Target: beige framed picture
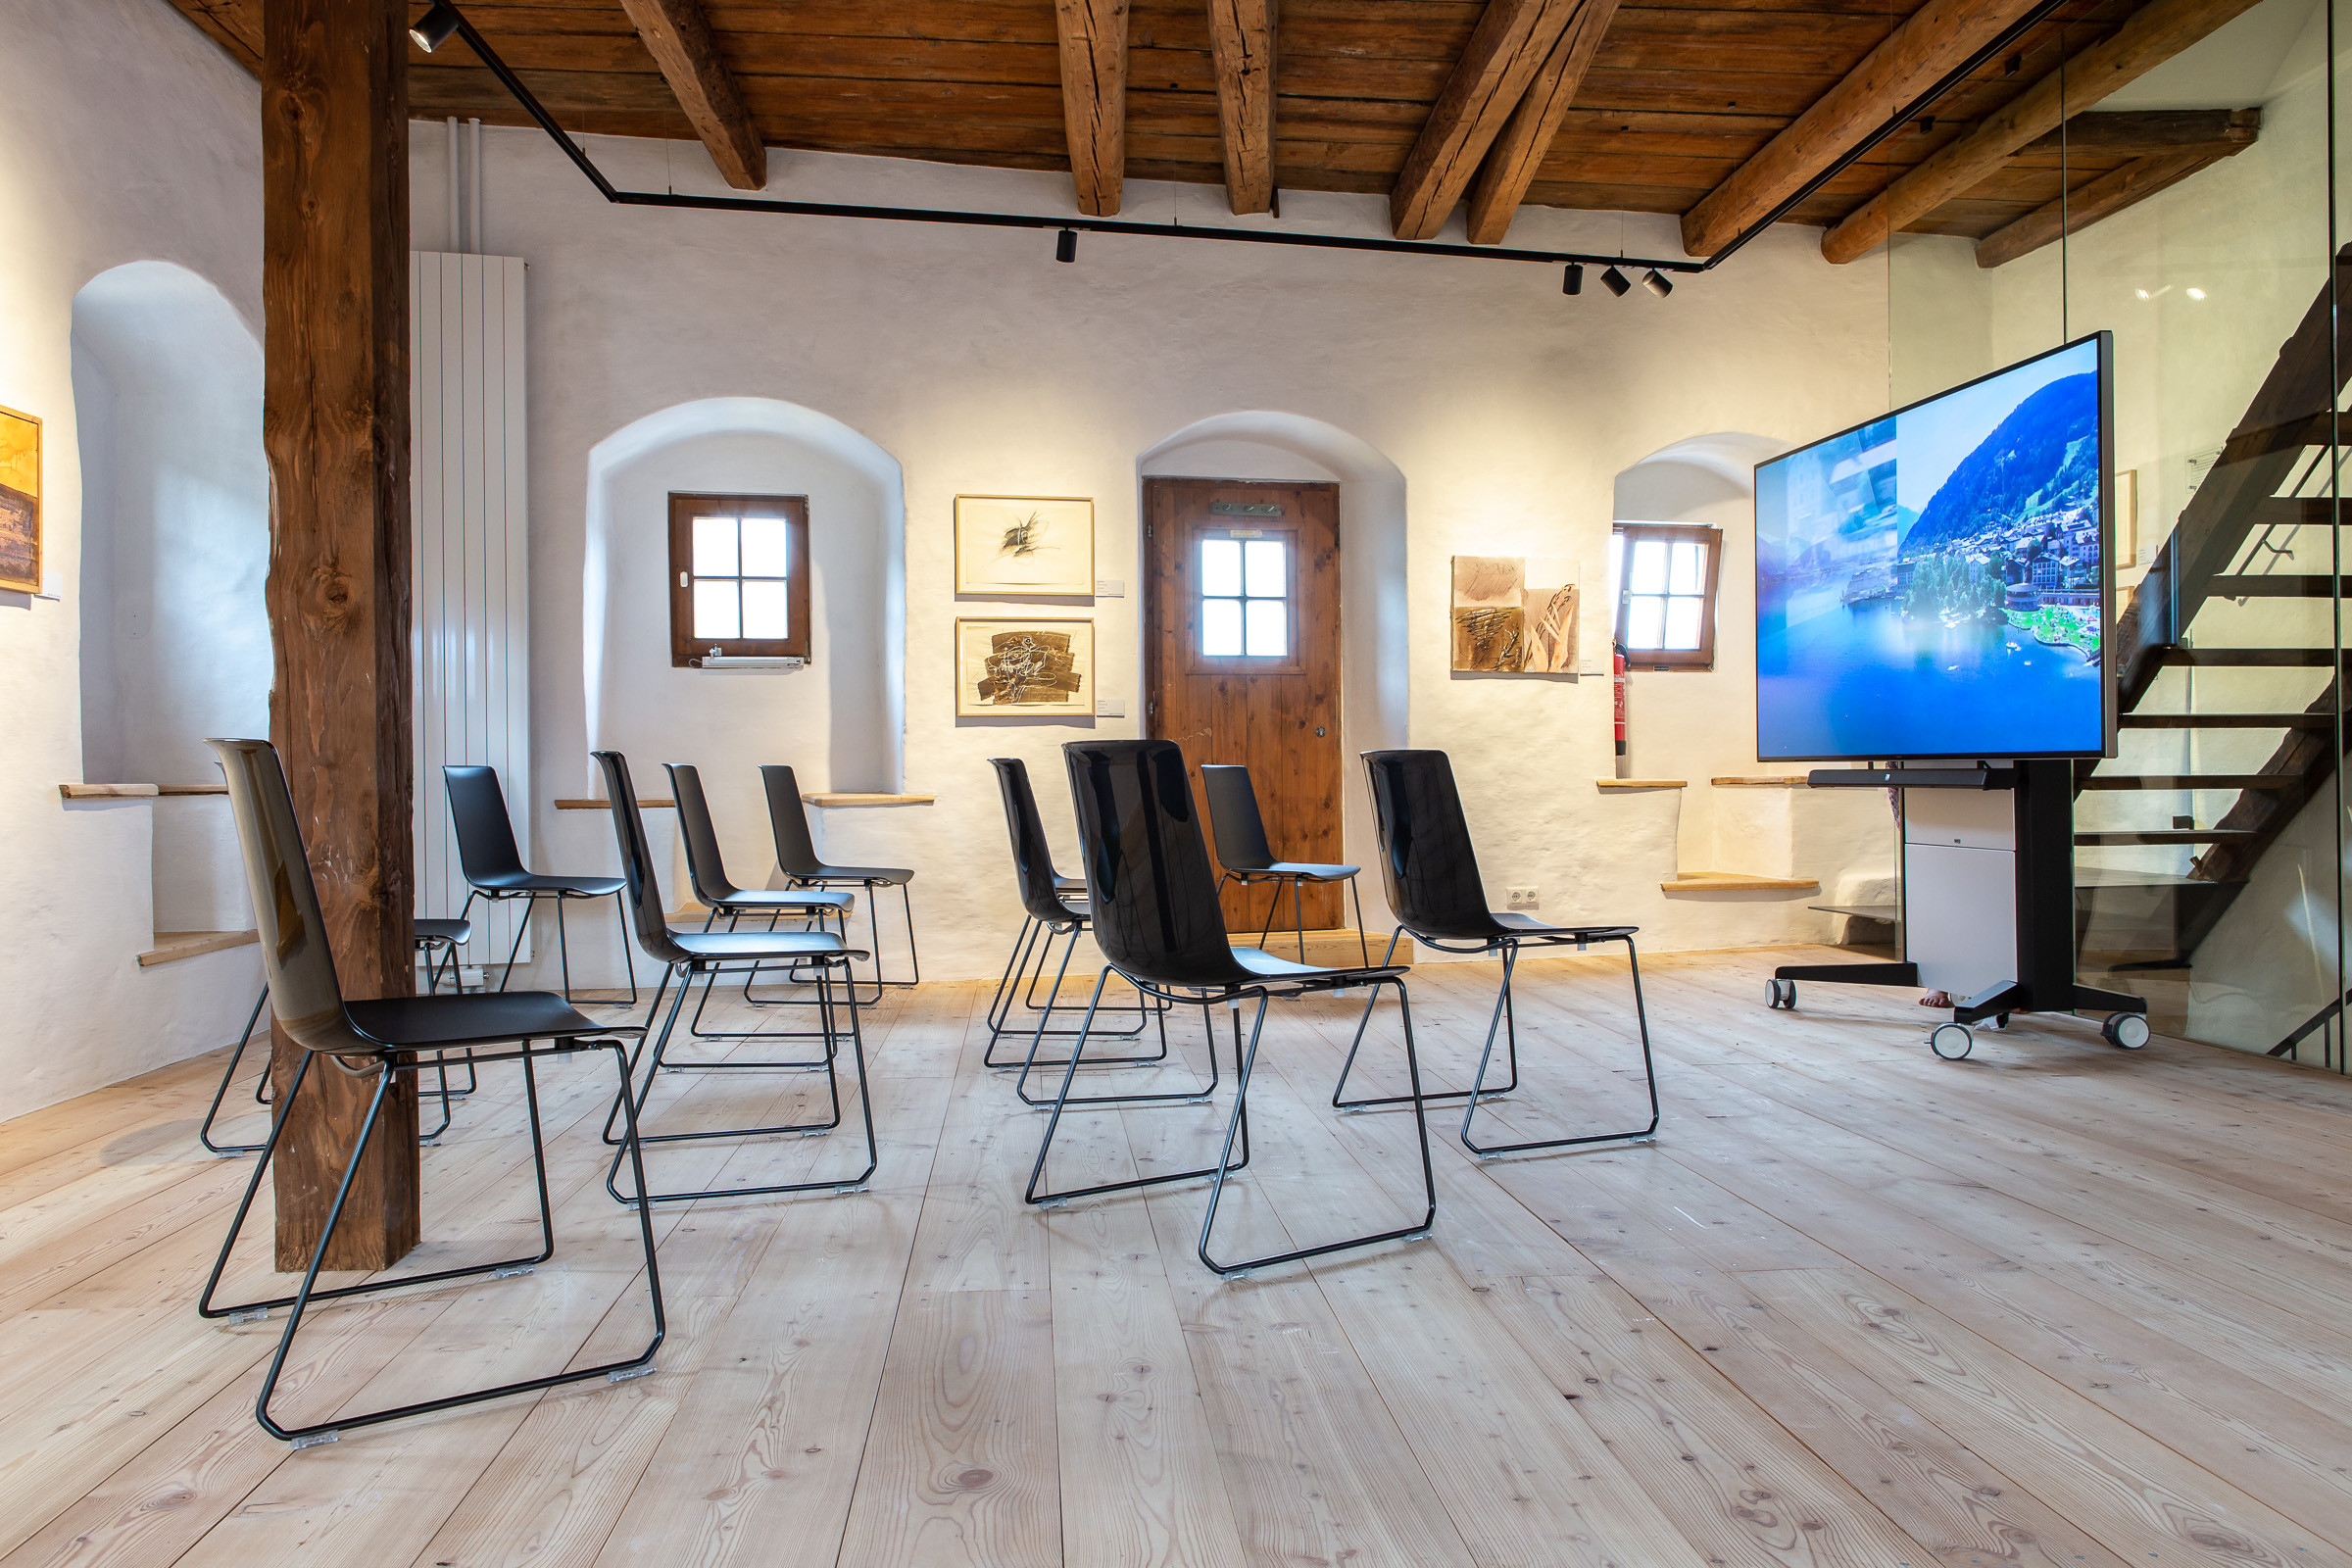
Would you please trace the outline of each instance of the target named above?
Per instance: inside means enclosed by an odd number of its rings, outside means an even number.
[[[1094,504],[1092,498],[958,495],[956,500],[956,593],[963,595],[1091,597],[1094,591]]]
[[[1026,717],[1092,716],[1094,704],[1094,624],[1091,619],[1025,618],[959,618],[955,622],[957,717]]]
[[[0,407],[0,588],[29,593],[41,592],[41,421],[36,416]]]

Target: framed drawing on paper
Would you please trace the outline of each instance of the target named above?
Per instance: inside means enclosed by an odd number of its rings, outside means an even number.
[[[35,416],[0,407],[0,588],[31,593],[41,592],[40,439],[41,421]]]
[[[958,717],[1025,717],[1091,716],[1093,712],[1094,623],[1089,619],[958,618],[956,622],[956,712]]]
[[[960,495],[956,498],[956,594],[987,596],[1091,596],[1094,591],[1094,504],[1091,498],[1019,497]]]

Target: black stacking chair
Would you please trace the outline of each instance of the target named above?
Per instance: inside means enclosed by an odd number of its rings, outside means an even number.
[[[1063,1059],[1037,1059],[1038,1047],[1047,1036],[1066,1037],[1077,1031],[1049,1026],[1054,1014],[1084,1013],[1087,1008],[1058,1003],[1070,958],[1088,926],[1084,880],[1056,873],[1023,760],[999,757],[989,760],[998,776],[1010,840],[1016,880],[1025,918],[987,1016],[991,1039],[982,1063],[991,1068],[1022,1067],[1016,1091],[1027,1103],[1051,1103],[1026,1095],[1027,1074],[1035,1067],[1067,1065]],[[1150,1065],[1166,1061],[1165,1003],[1143,998],[1133,1029],[1098,1033],[1128,1038],[1139,1034],[1156,1016],[1160,1021],[1158,1051],[1151,1055],[1095,1057],[1089,1066]],[[995,1059],[996,1043],[1010,1028],[1013,1008],[1025,984],[1029,996],[1021,1004],[1036,1014],[1027,1056],[1018,1063]],[[1036,992],[1057,939],[1063,941],[1062,958],[1045,1003],[1036,1002]]]
[[[909,885],[914,872],[909,868],[827,865],[817,857],[793,769],[780,763],[760,766],[779,865],[790,886],[798,888],[865,888],[874,945],[873,995],[867,1002],[877,1002],[885,985],[911,986],[919,982],[919,953],[912,921]],[[896,885],[900,889],[909,951],[911,978],[892,981],[882,976],[879,956],[881,938],[877,889]]]
[[[1073,1044],[1025,1198],[1036,1204],[1207,1176],[1213,1179],[1198,1250],[1203,1265],[1226,1276],[1357,1247],[1425,1236],[1434,1222],[1436,1202],[1408,997],[1401,967],[1323,968],[1278,959],[1257,949],[1234,948],[1228,939],[1183,757],[1177,745],[1160,739],[1069,743],[1063,747],[1077,813],[1095,937],[1110,964],[1094,989],[1097,1005],[1111,968],[1149,997],[1232,1010],[1237,1078],[1235,1101],[1216,1165],[1054,1193],[1038,1191],[1051,1146],[1084,1052],[1084,1032]],[[1208,1250],[1226,1176],[1248,1160],[1247,1098],[1269,1000],[1356,986],[1395,987],[1399,1003],[1405,1062],[1416,1118],[1426,1207],[1415,1221],[1393,1229],[1236,1262],[1218,1262]],[[1240,1003],[1257,1002],[1246,1049],[1241,1036]]]
[[[725,930],[735,930],[743,918],[765,918],[771,932],[784,917],[801,921],[801,929],[822,929],[829,919],[846,942],[848,913],[855,901],[852,894],[818,889],[748,890],[736,886],[727,875],[697,768],[692,764],[666,764],[692,887],[698,901],[710,911],[703,929],[714,929],[723,918]],[[717,976],[708,976],[688,1029],[696,1039],[751,1039],[760,1031],[706,1031],[700,1026]],[[760,970],[757,964],[744,975],[743,1000],[757,1006],[792,1004],[783,999],[754,999],[750,991]],[[729,1063],[733,1066],[814,1066],[806,1062]],[[771,1034],[766,1038],[807,1038],[812,1035]]]
[[[641,1035],[637,1054],[646,1057],[643,1085],[634,1084],[636,1060],[605,1131],[608,1143],[616,1143],[615,1120],[626,1107],[628,1126],[635,1127],[658,1075],[665,1068],[714,1064],[667,1063],[665,1058],[685,998],[697,979],[737,966],[787,964],[813,974],[826,1048],[820,1062],[783,1065],[822,1067],[827,1079],[831,1116],[823,1121],[637,1135],[644,1144],[662,1144],[792,1134],[816,1137],[841,1125],[842,1112],[835,1042],[845,1015],[856,1067],[867,1154],[864,1168],[856,1177],[732,1188],[649,1192],[640,1165],[636,1192],[650,1202],[764,1196],[827,1189],[841,1194],[864,1189],[878,1162],[858,1007],[834,999],[834,987],[850,988],[850,963],[866,954],[847,948],[837,934],[814,931],[679,931],[668,926],[626,759],[614,752],[596,752],[613,816],[631,920],[638,944],[665,969],[644,1026],[649,1030],[665,993],[674,982],[677,992],[649,1054]],[[622,1158],[616,1151],[607,1176],[608,1189],[622,1202],[637,1200],[616,1186]]]
[[[592,1378],[620,1379],[648,1371],[666,1331],[654,1237],[646,1205],[635,1205],[654,1328],[649,1342],[634,1356],[474,1391],[287,1428],[272,1416],[270,1405],[296,1336],[313,1302],[456,1279],[525,1272],[554,1253],[554,1227],[535,1074],[538,1060],[584,1052],[611,1052],[624,1106],[627,1102],[627,1052],[618,1036],[643,1033],[641,1028],[601,1026],[550,992],[344,999],[279,758],[266,741],[211,740],[223,767],[259,928],[261,955],[281,1026],[305,1049],[198,1304],[204,1318],[248,1320],[291,1307],[257,1401],[257,1419],[271,1436],[302,1446],[332,1440],[340,1431]],[[541,1233],[539,1249],[527,1255],[319,1290],[318,1277],[369,1141],[378,1135],[394,1074],[420,1072],[455,1050],[472,1050],[475,1063],[518,1062],[528,1113]],[[215,1301],[230,1256],[305,1082],[314,1069],[374,1081],[368,1109],[299,1287],[292,1296],[226,1306]],[[622,1158],[641,1158],[631,1104],[620,1137]]]
[[[1278,860],[1271,851],[1248,767],[1230,764],[1201,764],[1200,772],[1216,856],[1223,869],[1217,883],[1220,894],[1228,878],[1247,887],[1263,881],[1273,886],[1259,947],[1264,948],[1278,914],[1283,887],[1287,882],[1292,894],[1298,959],[1305,962],[1301,884],[1346,882],[1354,901],[1360,954],[1365,966],[1371,965],[1356,881],[1357,866]]]
[[[225,1145],[214,1142],[214,1125],[271,993],[265,982],[234,1048],[199,1132],[201,1145],[216,1155],[236,1156],[260,1152],[263,1144]],[[428,995],[437,994],[441,970],[439,956],[446,957],[449,973],[456,978],[458,950],[470,939],[471,929],[468,921],[419,918],[413,922],[415,948],[426,957]],[[438,1063],[441,1125],[419,1139],[428,1144],[449,1126],[449,1101],[474,1093],[476,1085],[469,1064],[465,1088],[451,1088],[446,1064]],[[253,1096],[256,1104],[270,1104],[268,1073],[258,1077]]]
[[[536,904],[545,899],[555,903],[564,997],[572,999],[564,906],[568,901],[613,897],[619,909],[620,878],[534,873],[523,867],[496,770],[486,765],[447,765],[443,768],[462,867],[470,889],[460,918],[470,913],[471,903],[478,897],[493,903],[518,899],[526,902],[525,918],[519,923],[499,988],[505,990]],[[629,976],[629,997],[623,1005],[634,1006],[640,1000],[625,936],[622,944]]]
[[[1364,1032],[1361,1022],[1334,1093],[1332,1104],[1349,1112],[1412,1102],[1463,1099],[1467,1102],[1460,1131],[1461,1143],[1483,1156],[1642,1138],[1653,1135],[1659,1123],[1658,1098],[1634,939],[1639,927],[1620,925],[1567,926],[1549,924],[1516,911],[1490,911],[1448,758],[1440,751],[1404,750],[1366,753],[1384,880],[1398,924],[1389,943],[1388,957],[1403,933],[1438,953],[1502,956],[1502,976],[1494,1008],[1471,1089],[1349,1101],[1343,1097]],[[1646,1126],[1615,1132],[1489,1146],[1474,1142],[1469,1131],[1480,1102],[1517,1090],[1518,1070],[1512,993],[1515,965],[1523,946],[1588,948],[1594,943],[1619,943],[1627,950],[1650,1112]],[[1498,1030],[1507,1041],[1508,1082],[1496,1087],[1485,1086]]]

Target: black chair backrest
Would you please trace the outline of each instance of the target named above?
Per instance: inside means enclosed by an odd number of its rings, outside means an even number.
[[[339,1054],[375,1055],[382,1048],[359,1034],[348,1019],[325,925],[282,764],[273,747],[262,740],[217,738],[209,740],[224,775],[248,883],[273,1013],[290,1037],[308,1050]]]
[[[486,765],[444,765],[444,775],[464,875],[476,887],[501,877],[525,874],[496,769]]]
[[[1067,743],[1063,748],[1077,816],[1094,936],[1110,963],[1131,979],[1167,986],[1222,986],[1246,983],[1251,978],[1233,956],[1184,758],[1176,744],[1161,739]]]
[[[1416,936],[1438,940],[1487,940],[1504,930],[1490,911],[1447,754],[1431,749],[1363,753],[1369,775],[1382,871],[1390,905],[1400,924]]]
[[[1085,915],[1069,907],[1056,892],[1051,853],[1023,760],[1011,758],[989,759],[997,774],[1004,805],[1021,901],[1025,911],[1035,919],[1061,924],[1083,919]]]
[[[1256,870],[1273,864],[1276,858],[1269,846],[1248,767],[1230,764],[1202,764],[1200,770],[1217,860],[1229,870]]]
[[[693,892],[705,906],[713,907],[741,890],[727,877],[696,765],[671,763],[665,765],[669,776]]]
[[[592,754],[602,772],[612,814],[630,911],[630,918],[641,950],[660,962],[677,963],[690,957],[672,938],[626,758],[619,753],[600,751]]]
[[[816,854],[793,769],[784,764],[763,764],[760,769],[767,802],[779,866],[788,877],[812,877],[822,874],[824,863]]]

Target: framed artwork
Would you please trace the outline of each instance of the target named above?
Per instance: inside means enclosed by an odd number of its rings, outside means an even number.
[[[1094,623],[1090,619],[958,618],[956,622],[956,716],[1093,716]]]
[[[1580,594],[1577,563],[1554,558],[1457,556],[1451,559],[1451,667],[1456,671],[1494,673],[1568,674],[1579,673]]]
[[[0,588],[31,593],[41,592],[40,440],[41,421],[35,416],[0,407]]]
[[[1091,597],[1094,591],[1094,504],[1091,498],[1016,497],[960,495],[956,498],[956,593],[965,595]]]

